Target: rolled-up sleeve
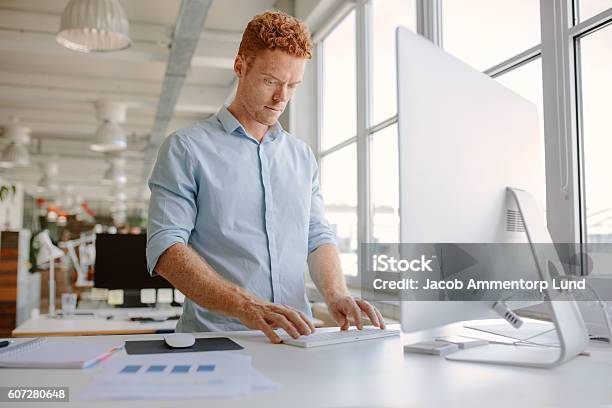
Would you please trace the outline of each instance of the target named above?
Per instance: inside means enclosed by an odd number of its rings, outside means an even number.
[[[325,218],[324,203],[320,188],[319,175],[319,169],[314,155],[310,149],[309,150],[311,165],[312,183],[311,202],[309,223],[308,244],[308,251],[309,253],[315,250],[319,247],[325,244],[332,244],[336,245],[336,237],[334,232],[329,225]]]
[[[146,253],[148,270],[151,275],[155,275],[155,267],[159,258],[167,248],[177,243],[187,244],[191,233],[194,227],[197,210],[196,204],[198,187],[196,174],[186,141],[178,134],[173,134],[166,139],[160,148],[152,174],[149,180],[149,187],[151,191],[148,214],[147,239]]]

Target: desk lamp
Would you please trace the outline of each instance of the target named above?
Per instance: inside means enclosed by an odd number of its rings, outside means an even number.
[[[49,235],[49,231],[45,229],[35,236],[35,242],[39,249],[36,258],[36,262],[37,266],[42,267],[49,262],[49,315],[55,315],[55,278],[54,267],[55,260],[64,256],[64,252],[53,244]]]

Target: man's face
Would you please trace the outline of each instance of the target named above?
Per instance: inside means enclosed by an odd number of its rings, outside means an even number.
[[[302,81],[306,59],[296,57],[279,50],[262,50],[254,57],[247,60],[241,56],[237,57],[235,64],[235,71],[239,78],[239,83],[237,95],[242,102],[243,107],[252,119],[262,124],[269,126],[274,125],[284,110],[298,84]]]

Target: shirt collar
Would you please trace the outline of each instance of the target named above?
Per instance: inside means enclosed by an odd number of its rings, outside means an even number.
[[[235,130],[239,129],[243,132],[246,133],[242,127],[240,123],[227,108],[227,106],[223,105],[217,114],[218,119],[227,133],[232,134]]]
[[[272,142],[276,140],[283,134],[284,130],[278,121],[274,124],[274,125],[270,127],[264,138],[264,142],[268,141]]]
[[[256,142],[256,140],[250,136],[232,113],[228,110],[226,105],[223,105],[217,114],[217,118],[227,133],[232,134],[238,130],[240,134],[251,139]],[[283,134],[284,130],[278,121],[268,130],[268,131],[264,137],[263,143],[269,142],[273,142],[279,138]]]

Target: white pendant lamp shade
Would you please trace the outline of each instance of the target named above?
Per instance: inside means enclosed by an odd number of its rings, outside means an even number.
[[[57,192],[59,189],[59,185],[57,181],[53,178],[48,175],[44,174],[39,181],[38,186],[43,190],[49,192]]]
[[[57,179],[59,171],[59,164],[54,161],[47,162],[41,163],[41,170],[43,171],[43,175],[39,181],[38,184],[39,189],[48,193],[54,193],[58,192],[59,188],[59,183]]]
[[[65,8],[61,17],[60,30],[56,37],[57,42],[67,48],[82,52],[98,52],[122,50],[130,46],[131,42],[129,35],[129,22],[126,14],[118,0],[71,0]]]
[[[126,113],[127,107],[125,103],[109,101],[100,101],[95,104],[96,116],[101,123],[96,132],[94,137],[94,141],[90,146],[91,150],[102,152],[118,152],[127,148],[127,136],[120,124],[125,122],[126,118]]]
[[[115,200],[120,201],[126,201],[127,199],[127,193],[124,191],[117,191],[113,196]]]
[[[112,214],[112,218],[114,223],[119,226],[125,224],[127,220],[127,213],[124,211],[118,211],[113,213]]]
[[[116,201],[115,203],[111,205],[111,211],[114,212],[127,211],[127,203],[124,201]]]
[[[110,194],[110,201],[117,202],[122,201],[126,201],[127,199],[127,194],[125,190],[123,190],[123,187],[115,184],[111,187]]]
[[[101,152],[105,152],[125,150],[127,147],[127,138],[125,133],[119,124],[111,121],[105,120],[96,131],[94,143],[90,145],[91,150]]]
[[[0,167],[4,168],[23,167],[30,165],[29,153],[26,146],[22,145],[18,145],[12,142],[2,153],[0,160]]]
[[[26,127],[15,125],[10,125],[5,128],[6,137],[12,141],[10,143],[5,149],[0,157],[0,167],[5,168],[19,167],[28,166],[30,163],[29,153],[27,147],[30,141],[30,129]]]
[[[122,184],[122,185],[127,183],[127,176],[124,170],[118,169],[113,165],[111,164],[104,174],[103,181],[102,179],[103,184],[109,184],[107,185],[116,184]]]

